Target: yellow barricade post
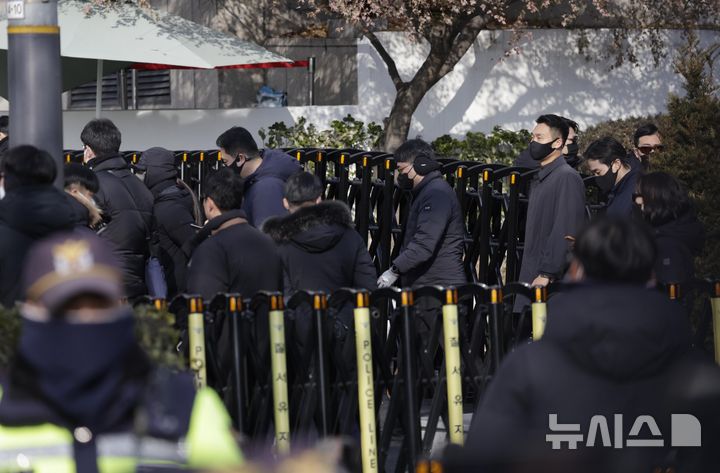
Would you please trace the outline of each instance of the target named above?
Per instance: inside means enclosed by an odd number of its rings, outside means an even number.
[[[711,303],[713,318],[714,346],[715,352],[715,359],[718,364],[720,364],[720,281],[715,281],[713,284],[713,290],[711,296]]]
[[[354,317],[356,345],[358,387],[358,401],[361,435],[362,465],[363,473],[378,473],[377,438],[375,416],[374,384],[369,305],[369,293],[361,292],[356,295],[356,307],[354,311]]]
[[[532,314],[532,336],[535,341],[541,339],[545,329],[547,314],[547,308],[546,304],[547,298],[547,287],[533,287],[533,298],[531,306]]]
[[[445,294],[445,304],[443,308],[443,324],[445,359],[447,382],[448,416],[450,441],[461,446],[464,442],[463,419],[463,400],[462,389],[461,360],[459,342],[458,311],[458,294],[456,289],[446,289]]]
[[[206,386],[207,379],[206,374],[205,334],[204,329],[204,324],[203,301],[201,297],[190,297],[188,301],[189,305],[188,323],[189,337],[189,349],[190,367],[195,376],[195,387],[199,389]]]
[[[290,450],[290,431],[288,387],[286,355],[286,345],[284,319],[284,302],[281,295],[271,295],[270,300],[269,325],[270,337],[271,362],[274,411],[275,434],[278,454],[287,454]]]

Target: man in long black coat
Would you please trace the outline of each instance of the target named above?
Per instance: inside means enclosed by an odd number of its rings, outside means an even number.
[[[534,285],[545,286],[551,282],[562,278],[568,263],[568,252],[571,242],[585,221],[585,187],[579,174],[566,163],[562,156],[562,150],[568,135],[568,124],[560,117],[555,115],[544,115],[538,118],[528,150],[532,158],[540,162],[541,168],[532,187],[527,215],[524,250],[519,280]],[[515,308],[519,311],[527,299],[518,297]]]

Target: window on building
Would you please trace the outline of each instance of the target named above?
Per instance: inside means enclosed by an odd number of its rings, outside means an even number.
[[[153,108],[159,106],[169,106],[171,102],[171,82],[169,69],[158,71],[134,71],[124,71],[103,76],[102,105],[104,109],[123,108],[132,109],[137,101],[137,108]],[[95,107],[96,101],[96,81],[71,89],[69,104],[70,109],[90,109]]]

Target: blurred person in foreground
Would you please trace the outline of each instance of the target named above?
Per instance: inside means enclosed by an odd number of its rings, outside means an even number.
[[[161,468],[188,466],[195,468],[228,467],[242,463],[242,457],[230,430],[230,419],[214,391],[206,387],[195,391],[190,374],[156,369],[136,342],[132,309],[120,302],[123,292],[121,272],[107,243],[89,232],[81,236],[75,233],[60,233],[38,243],[29,253],[22,279],[28,298],[21,308],[21,332],[17,354],[3,383],[0,398],[0,471],[32,471],[38,473],[152,471],[150,467]]]
[[[648,287],[652,280],[656,249],[652,234],[643,224],[625,219],[599,218],[578,234],[568,280],[572,283],[548,302],[546,330],[541,340],[518,348],[507,356],[488,388],[474,416],[464,452],[447,452],[448,471],[616,472],[620,473],[664,471],[671,466],[678,472],[718,471],[718,416],[720,409],[720,368],[691,350],[691,328],[682,307],[657,290]],[[702,426],[701,441],[696,428],[685,423],[672,428],[673,414],[694,415]],[[662,444],[649,447],[635,446],[631,440],[653,440]],[[677,445],[681,433],[685,442],[701,442],[702,447],[685,447]]]
[[[7,194],[0,202],[0,304],[6,307],[12,307],[23,295],[19,277],[27,251],[34,242],[54,232],[73,229],[81,218],[75,203],[71,197],[53,186],[57,172],[56,162],[49,153],[31,146],[19,146],[10,150],[0,166],[3,184]]]

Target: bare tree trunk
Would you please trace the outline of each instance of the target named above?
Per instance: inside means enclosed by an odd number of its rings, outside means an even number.
[[[412,119],[414,113],[428,89],[426,85],[416,81],[412,81],[397,93],[389,116],[385,124],[383,149],[388,152],[394,152],[408,137]]]

